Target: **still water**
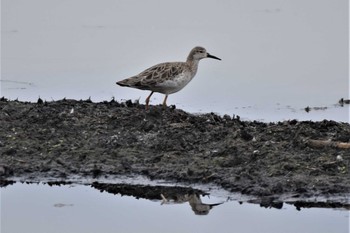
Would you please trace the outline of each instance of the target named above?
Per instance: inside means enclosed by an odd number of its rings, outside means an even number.
[[[50,186],[42,184],[26,184],[17,183],[1,188],[1,233],[29,232],[42,233],[82,232],[86,233],[103,232],[148,232],[152,233],[163,232],[203,232],[218,232],[222,233],[229,232],[252,233],[261,232],[278,233],[282,232],[287,233],[303,232],[308,233],[327,233],[331,232],[344,233],[349,233],[349,212],[344,210],[322,209],[316,208],[296,210],[294,206],[284,204],[282,209],[263,208],[255,204],[241,203],[230,200],[225,196],[221,195],[199,196],[202,202],[208,204],[223,203],[214,207],[206,214],[198,215],[189,202],[164,204],[160,201],[153,201],[145,199],[135,199],[135,197],[115,195],[97,190],[88,186],[78,185]]]
[[[340,98],[349,99],[348,1],[310,0],[289,0],[283,1],[269,0],[233,1],[229,0],[211,1],[181,0],[173,1],[75,0],[71,1],[53,0],[1,0],[1,96],[26,101],[36,101],[39,97],[48,101],[65,98],[84,99],[91,97],[92,101],[138,99],[143,103],[149,92],[116,86],[116,81],[132,76],[157,63],[169,61],[183,61],[194,46],[203,45],[211,54],[221,57],[222,61],[207,59],[201,60],[197,76],[183,90],[169,97],[168,103],[190,112],[216,112],[221,114],[240,115],[242,119],[272,121],[293,119],[308,120],[332,119],[349,122],[349,106],[341,107],[337,104]],[[154,94],[150,104],[160,104],[163,98],[162,94]],[[318,108],[307,113],[304,107]]]

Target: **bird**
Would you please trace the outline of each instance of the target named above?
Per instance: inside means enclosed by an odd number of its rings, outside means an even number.
[[[208,53],[205,48],[199,46],[195,46],[190,52],[187,58],[186,62],[167,62],[158,64],[151,67],[143,71],[137,75],[122,80],[115,83],[123,87],[129,87],[143,90],[147,90],[151,91],[150,95],[146,99],[146,105],[145,107],[148,111],[150,99],[154,92],[163,93],[165,96],[163,103],[163,107],[166,108],[168,95],[178,92],[182,89],[193,79],[197,72],[199,61],[204,58],[210,58],[214,59],[221,60],[221,59]]]
[[[181,204],[186,202],[190,202],[189,203],[193,211],[196,215],[205,215],[209,214],[209,211],[214,207],[223,204],[224,202],[209,204],[203,203],[199,194],[197,193],[190,193],[186,194],[177,194],[170,196],[167,198],[162,194],[160,195],[162,200],[161,205],[170,203],[177,204]]]

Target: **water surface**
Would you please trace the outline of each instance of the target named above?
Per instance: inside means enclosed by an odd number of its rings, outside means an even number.
[[[310,0],[306,1],[298,0],[276,1],[272,0],[234,1],[227,0],[215,1],[194,1],[180,0],[171,2],[147,1],[120,1],[108,0],[94,1],[76,0],[72,1],[50,0],[3,0],[1,7],[1,95],[14,100],[36,101],[38,97],[50,101],[64,98],[85,99],[91,97],[92,101],[136,99],[144,102],[149,92],[116,86],[115,81],[132,76],[159,62],[185,60],[189,51],[195,46],[202,45],[212,54],[221,57],[222,61],[208,59],[201,61],[197,76],[184,90],[169,97],[168,103],[191,112],[216,112],[222,114],[239,115],[244,119],[271,121],[291,119],[312,120],[332,119],[339,121],[349,121],[349,107],[335,106],[340,98],[349,98],[348,47],[348,1]],[[151,104],[160,104],[163,98],[162,94],[154,94],[151,100]],[[327,110],[304,112],[306,106],[315,107],[327,107]]]
[[[188,202],[177,204],[161,204],[161,201],[154,201],[126,196],[115,195],[104,192],[102,193],[95,189],[88,186],[78,185],[51,186],[40,184],[25,184],[17,183],[0,189],[1,193],[1,233],[30,232],[42,233],[81,232],[87,233],[100,232],[150,232],[154,233],[161,232],[231,232],[250,233],[261,232],[278,233],[283,232],[287,233],[304,232],[327,233],[332,232],[347,233],[349,229],[349,212],[344,210],[322,209],[316,208],[296,210],[294,206],[284,204],[282,209],[263,208],[256,204],[240,203],[236,201],[230,201],[227,196],[201,196],[203,203],[218,203],[223,202],[223,204],[213,207],[207,215],[196,215]]]

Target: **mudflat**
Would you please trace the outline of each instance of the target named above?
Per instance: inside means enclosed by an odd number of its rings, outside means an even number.
[[[350,124],[325,120],[318,122],[293,120],[273,123],[240,120],[239,116],[229,115],[220,116],[214,113],[202,114],[191,114],[171,106],[165,109],[160,106],[152,106],[146,111],[145,106],[131,101],[120,103],[113,100],[93,104],[90,100],[81,101],[64,99],[59,101],[46,102],[39,99],[37,103],[14,101],[0,98],[0,184],[4,185],[19,176],[24,182],[49,178],[63,182],[73,176],[85,177],[132,176],[144,176],[155,180],[160,179],[172,182],[215,185],[231,192],[236,192],[257,197],[261,202],[278,200],[282,201],[292,198],[299,201],[312,197],[323,197],[348,208],[350,204],[343,199],[349,196],[350,186],[349,172],[350,152]]]

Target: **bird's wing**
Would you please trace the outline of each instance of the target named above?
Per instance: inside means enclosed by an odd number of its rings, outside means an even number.
[[[153,86],[164,81],[169,80],[184,72],[184,68],[181,64],[180,62],[173,62],[171,63],[162,63],[154,66],[140,73],[140,74],[136,76],[139,77],[142,85],[147,86]]]
[[[184,72],[184,67],[182,63],[180,62],[170,62],[166,63],[163,63],[153,66],[149,68],[137,75],[123,80],[116,83],[122,86],[127,86],[146,90],[156,86],[164,81],[169,80]]]

